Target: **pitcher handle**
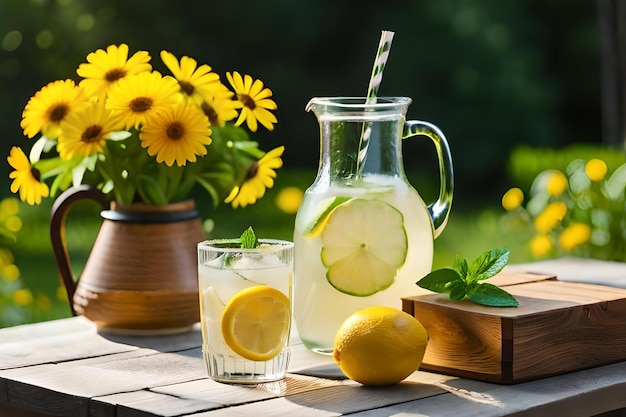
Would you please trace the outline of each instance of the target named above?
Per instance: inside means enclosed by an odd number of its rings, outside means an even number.
[[[438,199],[427,206],[434,226],[434,238],[438,237],[446,226],[452,202],[454,183],[452,159],[448,143],[442,131],[436,126],[430,123],[422,121],[406,121],[404,125],[403,139],[418,135],[427,136],[432,140],[435,146],[438,158],[440,179],[440,187]]]
[[[50,235],[52,247],[59,275],[66,290],[72,314],[76,316],[72,300],[77,286],[77,282],[74,278],[67,247],[65,231],[65,224],[68,213],[75,203],[80,200],[89,199],[97,201],[104,209],[108,208],[108,201],[105,194],[98,189],[87,185],[72,187],[63,192],[55,201],[51,209],[50,228]]]

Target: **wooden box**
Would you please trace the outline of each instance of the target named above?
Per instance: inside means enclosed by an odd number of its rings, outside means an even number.
[[[505,289],[516,297],[521,306],[513,308],[502,308],[482,306],[468,301],[453,302],[444,293],[403,298],[403,310],[413,315],[424,325],[430,336],[421,370],[430,371],[502,384],[511,384],[620,361],[626,360],[626,289],[593,284],[557,281],[556,276],[508,273],[502,272],[488,281]]]

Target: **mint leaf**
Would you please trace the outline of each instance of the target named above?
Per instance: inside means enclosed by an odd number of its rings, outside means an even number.
[[[241,244],[241,248],[244,249],[253,249],[257,247],[258,245],[258,240],[251,226],[249,228],[245,230],[242,234],[240,238]]]
[[[468,273],[468,269],[469,269],[467,260],[463,258],[461,258],[457,256],[453,265],[453,267],[460,275],[464,280],[467,277]]]
[[[508,262],[510,252],[506,247],[501,249],[495,249],[484,253],[473,261],[469,269],[468,278],[474,281],[484,280],[490,278],[500,272]]]
[[[508,263],[510,251],[506,248],[501,248],[488,251],[480,255],[469,264],[466,259],[456,257],[452,268],[444,268],[430,272],[416,283],[420,287],[436,292],[449,294],[449,298],[454,301],[459,301],[467,298],[473,302],[489,306],[504,307],[515,307],[519,305],[516,299],[506,291],[494,285],[486,283],[479,283],[478,281],[490,278],[500,272]]]
[[[470,287],[467,295],[468,299],[476,303],[489,306],[500,307],[517,307],[519,304],[517,300],[509,293],[502,289],[490,283],[481,283]]]
[[[451,283],[450,287],[449,298],[454,301],[459,301],[465,298],[467,294],[467,286],[466,281],[462,280],[458,282],[456,281]]]
[[[450,293],[455,285],[459,283],[464,284],[462,277],[454,269],[444,268],[432,272],[427,275],[418,281],[416,284],[421,287],[439,293]]]

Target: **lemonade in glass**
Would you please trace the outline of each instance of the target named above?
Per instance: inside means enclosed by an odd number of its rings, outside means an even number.
[[[218,239],[198,243],[198,269],[201,321],[203,342],[202,349],[207,372],[212,379],[223,382],[256,383],[279,380],[285,376],[290,356],[289,341],[291,325],[291,304],[293,265],[293,242],[259,238],[259,245],[251,249],[241,248],[241,239]]]

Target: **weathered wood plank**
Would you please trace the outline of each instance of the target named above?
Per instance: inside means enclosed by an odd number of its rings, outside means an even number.
[[[353,414],[359,417],[379,417],[392,415],[442,417],[454,416],[473,417],[496,417],[505,416],[528,417],[562,416],[575,417],[588,417],[626,406],[626,362],[581,371],[573,372],[568,374],[510,386],[495,385],[471,380],[459,379],[438,385],[447,389],[450,395],[429,397],[418,401],[412,401],[395,405],[385,408],[366,411]]]
[[[90,417],[111,417],[111,406],[117,410],[116,417],[132,416],[139,415],[136,410],[152,415],[175,416],[201,412],[209,410],[271,399],[343,384],[342,381],[323,379],[290,374],[284,380],[275,382],[255,385],[234,385],[224,384],[208,379],[203,379],[152,388],[151,389],[117,394],[93,398],[90,410]]]
[[[100,332],[100,336],[108,340],[119,343],[145,348],[153,349],[162,352],[176,352],[201,347],[202,343],[202,337],[199,323],[188,331],[183,333],[173,334],[165,336],[161,335],[156,336],[132,335],[133,336]]]
[[[355,382],[347,380],[321,381],[321,388],[310,390],[305,387],[302,391],[296,390],[288,391],[285,396],[264,401],[238,405],[234,404],[230,407],[213,411],[209,414],[205,413],[199,413],[193,417],[214,416],[245,416],[264,415],[289,416],[293,415],[304,416],[334,416],[375,407],[383,407],[417,398],[423,398],[433,395],[440,395],[446,392],[433,384],[434,380],[441,382],[455,378],[422,372],[415,372],[399,385],[384,387],[365,387]],[[314,383],[316,378],[306,378]]]
[[[74,317],[66,319],[19,326],[2,330],[0,334],[0,369],[5,369],[45,363],[50,363],[102,355],[138,349],[134,346],[117,343],[106,339],[98,334],[95,324],[82,317]]]
[[[130,358],[111,360],[95,361],[91,363],[74,364],[74,363],[54,365],[46,369],[41,369],[35,373],[29,373],[22,375],[13,375],[8,382],[9,388],[14,381],[62,393],[90,398],[96,396],[132,391],[196,379],[206,378],[205,371],[201,360],[187,356],[168,353],[159,353]]]
[[[115,394],[103,397],[97,397],[91,402],[89,417],[109,417],[152,416],[156,415],[170,417],[192,414],[196,412],[214,409],[224,406],[206,399],[199,399],[173,396],[147,390],[141,390],[125,393]]]

